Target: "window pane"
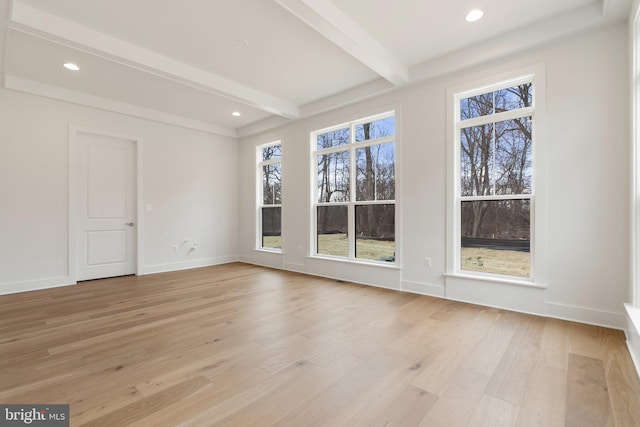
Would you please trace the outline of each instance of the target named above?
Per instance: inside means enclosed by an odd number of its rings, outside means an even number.
[[[461,129],[461,136],[460,165],[461,196],[469,196],[488,195],[492,194],[492,177],[494,159],[493,128],[493,124],[488,124]]]
[[[385,200],[395,200],[395,143],[387,143],[356,149],[357,172],[356,177],[356,197],[358,201]]]
[[[281,157],[281,145],[273,145],[275,146],[264,147],[262,150],[262,159],[263,161],[268,160],[275,158]]]
[[[525,84],[504,89],[495,92],[495,112],[498,113],[532,106],[533,96],[532,83]]]
[[[349,158],[350,156],[348,151],[326,154],[317,156],[318,172],[317,182],[318,188],[318,203],[329,202],[344,202],[349,201],[350,197],[349,189],[350,183]]]
[[[510,194],[532,194],[532,149],[531,126],[531,116],[522,118],[495,123],[496,134],[495,165],[495,194],[503,195]]]
[[[460,105],[461,120],[469,119],[532,106],[533,102],[533,83],[527,83],[525,84],[462,99]]]
[[[355,126],[356,137],[356,141],[363,141],[388,136],[395,135],[395,117],[390,117],[384,119],[373,121],[369,123],[360,124]]]
[[[262,208],[262,248],[274,248],[281,249],[281,207],[268,207]]]
[[[493,102],[493,92],[486,93],[463,99],[460,102],[460,106],[461,120],[464,120],[489,115],[494,113]]]
[[[349,254],[348,237],[347,233],[348,227],[348,207],[344,206],[317,206],[317,253],[321,254],[347,257]]]
[[[530,200],[501,200],[497,201],[471,201],[461,202],[461,269],[466,270],[524,277],[530,277]]]
[[[350,128],[345,128],[338,130],[329,132],[317,135],[317,149],[319,150],[334,147],[345,145],[350,143]]]
[[[263,172],[262,176],[263,186],[263,205],[277,204],[281,204],[281,163],[274,163],[272,164],[263,166]]]
[[[395,262],[395,205],[391,204],[375,205],[359,205],[355,206],[356,226],[356,257],[362,259]]]

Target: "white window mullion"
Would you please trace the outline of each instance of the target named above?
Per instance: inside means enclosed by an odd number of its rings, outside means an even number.
[[[495,201],[504,200],[522,200],[533,199],[533,194],[507,194],[505,195],[501,195],[491,196],[493,195],[485,196],[466,196],[458,197],[458,201],[462,202],[463,201],[486,201],[497,200]]]
[[[491,158],[492,163],[490,166],[491,185],[492,189],[491,194],[496,196],[496,181],[497,177],[496,164],[496,152],[497,148],[496,133],[495,121],[492,125],[492,138],[491,142],[492,148],[492,160]],[[494,95],[494,112],[495,110],[495,93]]]
[[[356,125],[352,123],[351,127],[350,138],[351,136],[350,145],[350,197],[348,211],[348,230],[349,252],[349,259],[356,259],[355,246],[355,203],[357,199],[356,195],[357,191],[357,172],[356,149],[355,145],[356,141]]]
[[[502,112],[492,115],[488,115],[476,117],[464,120],[458,120],[456,123],[456,128],[461,129],[483,125],[495,122],[507,121],[534,115],[534,107],[526,107],[524,108]],[[467,98],[466,97],[461,97],[456,101],[459,103],[461,99]]]

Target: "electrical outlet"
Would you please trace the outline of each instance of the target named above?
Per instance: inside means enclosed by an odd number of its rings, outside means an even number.
[[[424,260],[424,266],[428,268],[432,267],[432,261],[431,257],[425,257]]]

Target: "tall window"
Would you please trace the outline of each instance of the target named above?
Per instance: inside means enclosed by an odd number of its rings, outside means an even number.
[[[311,133],[314,190],[313,195],[315,250],[316,255],[385,262],[395,262],[395,114],[391,112]]]
[[[281,144],[277,142],[257,147],[257,153],[258,161],[257,174],[259,182],[258,187],[258,247],[271,250],[281,250],[282,241],[281,234],[281,210],[282,196],[281,192],[282,182],[282,159]]]
[[[533,76],[478,90],[455,94],[456,156],[456,201],[457,243],[458,269],[462,271],[528,278],[532,278],[532,216],[534,201],[534,125],[535,105]]]

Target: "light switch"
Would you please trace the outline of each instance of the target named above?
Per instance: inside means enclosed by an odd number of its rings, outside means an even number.
[[[146,211],[152,211],[153,209],[153,208],[152,204],[148,203],[146,205]]]

